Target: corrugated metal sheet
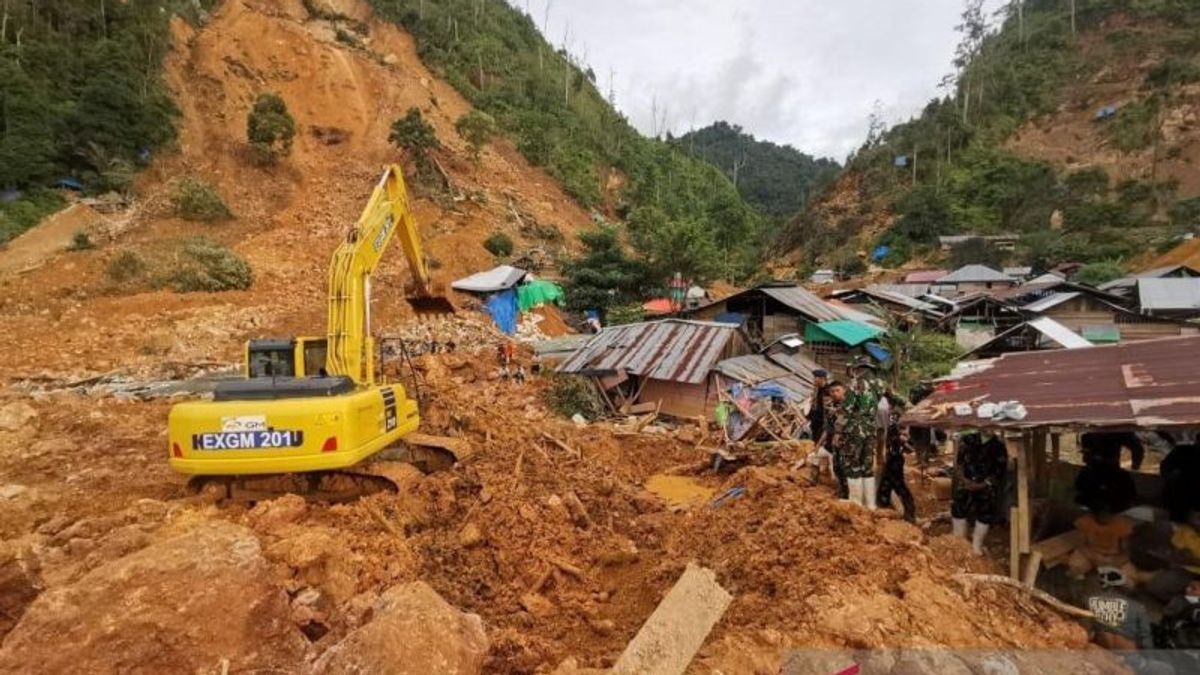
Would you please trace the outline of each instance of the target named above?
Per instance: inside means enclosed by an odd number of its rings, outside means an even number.
[[[1040,313],[1045,311],[1079,296],[1079,292],[1057,292],[1025,305],[1021,309],[1025,311],[1036,313]]]
[[[839,312],[819,297],[803,288],[797,287],[764,287],[759,290],[781,303],[799,312],[819,321],[834,320],[843,318]]]
[[[819,367],[816,363],[798,354],[781,353],[773,355],[758,354],[741,356],[723,360],[717,364],[716,369],[724,377],[753,386],[764,384],[776,384],[785,389],[795,401],[802,401],[811,396],[813,381],[812,371]]]
[[[1034,328],[1041,334],[1067,349],[1075,349],[1093,347],[1092,343],[1060,323],[1048,317],[1041,317],[1028,322],[1028,325]]]
[[[703,382],[737,331],[737,327],[729,324],[672,319],[663,321],[632,324],[606,328],[592,338],[571,357],[558,368],[559,372],[585,374],[612,372],[621,369],[631,374],[655,379],[694,384]]]
[[[927,284],[936,282],[948,274],[947,270],[937,269],[939,270],[927,270],[912,272],[904,277],[904,283],[915,284],[922,283]]]
[[[1161,311],[1174,310],[1200,310],[1200,278],[1156,278],[1152,279],[1138,279],[1139,306],[1144,310],[1157,310]]]
[[[1011,428],[1050,426],[1085,428],[1147,428],[1200,425],[1200,337],[1181,337],[1072,350],[1043,351],[1004,355],[984,371],[961,378],[952,391],[937,392],[905,415],[904,422],[920,426]],[[1026,419],[997,421],[953,414],[953,405],[1017,400],[1027,409]]]

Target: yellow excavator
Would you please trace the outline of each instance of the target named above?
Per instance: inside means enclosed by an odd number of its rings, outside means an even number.
[[[396,462],[368,461],[387,448],[390,458],[427,466],[450,463],[469,450],[460,440],[415,434],[420,422],[418,400],[402,382],[389,382],[376,368],[385,358],[371,332],[371,278],[394,235],[399,239],[413,276],[406,297],[419,314],[452,313],[454,308],[432,282],[399,166],[387,167],[361,215],[334,253],[329,274],[327,336],[250,340],[246,347],[242,379],[218,383],[211,401],[184,402],[173,407],[169,416],[169,463],[176,472],[193,476],[193,488],[216,483],[232,498],[255,499],[294,491],[315,499],[341,501],[395,485]],[[402,342],[391,354],[407,361]]]

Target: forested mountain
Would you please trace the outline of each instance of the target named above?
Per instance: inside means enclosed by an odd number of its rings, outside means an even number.
[[[416,38],[422,61],[452,84],[477,107],[491,114],[530,162],[545,167],[582,204],[614,215],[628,226],[628,238],[659,278],[677,271],[696,280],[743,277],[755,269],[761,244],[762,218],[740,196],[730,180],[716,168],[670,143],[641,136],[597,89],[594,72],[569,53],[552,47],[540,34],[533,19],[503,0],[370,0],[380,15],[398,22]]]
[[[194,17],[202,11],[200,2],[141,0],[105,3],[88,0],[58,0],[54,2],[0,2],[0,189],[6,196],[0,203],[0,244],[35,223],[40,216],[59,205],[58,196],[43,189],[57,179],[71,177],[98,191],[126,188],[135,170],[152,150],[173,138],[172,122],[175,110],[161,79],[161,61],[171,41],[167,23],[177,10]]]
[[[984,15],[981,0],[966,0],[951,95],[931,101],[917,118],[885,130],[879,123],[833,186],[787,229],[786,238],[801,266],[821,263],[852,264],[854,258],[882,243],[892,247],[885,264],[900,264],[915,255],[933,256],[938,234],[1011,232],[1021,235],[1015,259],[1043,268],[1062,261],[1128,260],[1148,249],[1164,245],[1196,222],[1200,208],[1200,129],[1196,124],[1200,95],[1193,83],[1200,80],[1200,3],[1177,0],[1012,0],[994,18]]]
[[[787,145],[781,145],[757,139],[739,126],[723,121],[717,121],[707,127],[687,133],[676,140],[676,145],[720,168],[733,182],[738,191],[747,202],[769,216],[777,218],[793,216],[803,209],[810,195],[821,190],[837,174],[841,167],[836,161],[828,158],[815,158]]]

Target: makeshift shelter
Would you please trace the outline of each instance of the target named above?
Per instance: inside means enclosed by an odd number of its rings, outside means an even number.
[[[836,320],[849,320],[881,325],[881,319],[846,306],[824,300],[791,282],[774,282],[748,289],[684,313],[690,318],[712,321],[739,319],[754,344],[766,345],[788,334],[803,334],[808,324]]]
[[[832,297],[843,303],[861,307],[865,310],[873,313],[886,320],[889,316],[911,320],[924,324],[932,324],[943,317],[944,313],[938,306],[887,286],[872,285],[867,287],[834,292]]]
[[[1010,576],[1034,585],[1045,549],[1033,541],[1033,499],[1049,496],[1052,471],[1060,461],[1060,436],[1065,431],[1108,430],[1112,431],[1165,430],[1200,426],[1200,336],[1143,341],[1090,348],[1004,355],[956,381],[945,382],[934,393],[903,416],[902,423],[920,427],[986,429],[1005,436],[1016,481],[1016,504],[1010,510]],[[1010,412],[997,417],[998,409]]]
[[[1020,307],[1019,311],[1026,316],[1051,318],[1076,333],[1110,334],[1115,332],[1119,341],[1132,341],[1191,334],[1200,331],[1200,327],[1191,326],[1176,320],[1140,314],[1122,305],[1119,298],[1100,291],[1068,282],[1062,282],[1061,289]],[[1158,280],[1140,280],[1151,283],[1170,282],[1180,282],[1187,283],[1194,280],[1180,279]],[[1200,279],[1196,279],[1196,301],[1200,304]]]
[[[953,309],[949,311],[938,323],[938,327],[948,333],[954,334],[957,344],[965,349],[971,349],[991,340],[998,334],[1002,333],[1023,322],[1028,316],[1012,303],[995,297],[986,293],[978,293],[958,298]]]
[[[518,306],[521,312],[527,312],[536,307],[549,304],[562,305],[564,298],[564,293],[561,287],[554,283],[546,280],[537,279],[529,281],[517,287]]]
[[[1146,316],[1188,319],[1200,317],[1200,278],[1158,278],[1138,279],[1137,284],[1137,309],[1139,313]]]
[[[525,270],[507,265],[500,265],[490,270],[476,273],[451,283],[451,289],[474,293],[489,293],[502,291],[517,286],[529,274]]]
[[[711,384],[709,376],[719,361],[750,352],[748,341],[737,325],[667,318],[667,320],[606,327],[591,338],[558,368],[558,372],[582,375],[592,378],[612,410],[626,409],[643,402],[653,402],[660,412],[681,417],[690,417],[709,414],[718,401],[717,391]]]
[[[1180,264],[1153,268],[1099,285],[1100,290],[1116,295],[1128,298],[1136,294],[1138,281],[1142,279],[1195,278],[1200,278],[1200,271],[1187,265]]]

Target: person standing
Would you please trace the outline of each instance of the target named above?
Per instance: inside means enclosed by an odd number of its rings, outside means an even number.
[[[953,532],[957,536],[966,538],[969,524],[974,521],[974,533],[971,539],[974,552],[978,555],[983,555],[983,543],[990,526],[998,522],[1001,485],[1007,470],[1007,452],[1003,440],[992,434],[985,440],[979,432],[963,434],[960,440],[953,477],[951,512]]]
[[[819,482],[822,464],[830,465],[832,472],[832,455],[828,448],[828,442],[825,436],[826,409],[828,393],[828,372],[823,369],[815,369],[813,373],[813,392],[808,411],[807,418],[810,434],[814,443],[814,450],[808,457],[811,473],[811,481],[815,486]]]
[[[914,452],[909,442],[909,430],[893,422],[889,426],[887,436],[887,450],[883,465],[876,500],[877,507],[892,508],[891,496],[893,492],[899,497],[903,507],[904,519],[909,522],[915,522],[916,514],[915,500],[906,483],[904,470],[905,464],[905,453]]]
[[[855,378],[842,403],[839,415],[839,451],[843,471],[848,484],[848,499],[872,511],[876,508],[875,452],[878,442],[877,418],[880,398],[878,387],[861,369],[856,369]]]
[[[825,404],[824,423],[825,428],[822,434],[822,441],[830,454],[833,473],[837,483],[836,495],[838,499],[849,499],[849,490],[847,477],[845,473],[843,446],[845,437],[841,432],[841,419],[843,415],[843,405],[846,399],[846,387],[841,383],[835,382],[827,385],[827,395]]]

